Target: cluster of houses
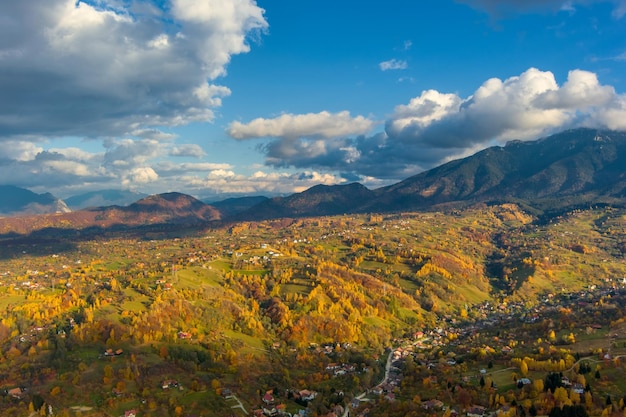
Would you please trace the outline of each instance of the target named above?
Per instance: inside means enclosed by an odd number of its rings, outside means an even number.
[[[561,381],[562,385],[566,388],[571,388],[572,391],[578,394],[584,394],[585,390],[585,387],[580,383],[574,382],[576,383],[572,383],[567,376],[562,376]]]
[[[330,355],[334,353],[337,348],[341,348],[345,350],[351,348],[351,344],[346,342],[347,343],[327,343],[320,346],[316,343],[310,343],[308,348],[317,354],[322,353],[326,355]]]
[[[401,380],[401,373],[397,372],[406,358],[410,356],[430,369],[440,366],[456,366],[456,361],[453,356],[428,363],[418,360],[424,356],[417,351],[424,350],[443,345],[452,345],[459,346],[458,340],[472,340],[472,336],[489,327],[496,327],[511,320],[519,318],[525,322],[534,322],[538,320],[546,313],[560,307],[567,300],[583,298],[594,304],[604,296],[613,296],[614,289],[610,288],[591,288],[578,294],[563,296],[547,296],[538,307],[528,308],[520,303],[512,303],[508,305],[492,305],[486,302],[477,307],[479,312],[479,317],[484,317],[475,322],[458,328],[436,328],[431,330],[415,332],[410,339],[404,339],[395,341],[402,346],[393,350],[390,355],[391,365],[384,381],[379,385],[370,390],[370,394],[393,401]],[[491,411],[480,405],[472,405],[465,412],[468,417],[474,417],[497,416],[506,411],[510,406],[504,405],[497,410]],[[494,347],[483,345],[479,348],[493,355],[498,351],[505,355],[513,355],[514,349],[502,338],[494,337],[494,342],[499,345]],[[571,381],[564,375],[560,381],[562,386],[569,389],[573,392],[581,395],[585,393],[585,388],[582,384]],[[445,410],[449,407],[438,399],[428,399],[421,404],[423,408],[430,411]],[[517,380],[518,388],[523,388],[532,384],[530,378],[521,378]],[[458,411],[450,409],[450,417],[458,416]],[[431,383],[437,383],[437,375],[431,375]],[[359,408],[359,401],[354,401],[353,410]],[[590,329],[594,330],[602,326],[596,325],[589,325]],[[465,376],[463,382],[469,382],[469,377]],[[487,370],[481,369],[480,374],[486,374]],[[358,415],[368,415],[362,412]]]
[[[162,286],[162,289],[166,291],[168,291],[172,289],[173,287],[172,283],[167,282],[165,279],[158,279],[154,281],[157,286]]]
[[[304,407],[295,414],[292,414],[286,411],[286,405],[277,401],[273,390],[266,391],[261,398],[261,406],[253,411],[252,415],[256,417],[276,417],[274,416],[287,417],[304,416],[308,415],[308,411],[306,409],[306,405],[317,397],[318,393],[315,391],[305,389],[303,390],[288,390],[286,393],[287,397],[293,400]]]
[[[336,377],[345,375],[349,373],[352,373],[356,371],[356,365],[343,363],[343,364],[334,363],[330,363],[325,367],[326,371],[332,373]]]

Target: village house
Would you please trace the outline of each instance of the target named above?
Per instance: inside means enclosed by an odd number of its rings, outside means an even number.
[[[178,382],[175,380],[164,380],[162,384],[162,389],[166,389],[178,387]]]
[[[443,408],[444,404],[442,401],[435,399],[430,399],[432,400],[424,401],[422,404],[422,408],[427,409],[425,410],[439,409]]]
[[[317,397],[318,393],[314,391],[306,390],[302,390],[298,392],[299,398],[303,401],[311,401]]]
[[[484,417],[486,408],[478,405],[473,405],[467,412],[467,417]]]
[[[272,394],[272,391],[268,391],[263,395],[262,400],[266,405],[270,405],[274,404],[275,400]]]
[[[578,394],[584,394],[585,390],[583,385],[579,383],[574,383],[572,386],[572,391]]]
[[[19,387],[11,389],[10,388],[7,392],[7,395],[13,398],[18,399],[22,399],[23,395],[24,395],[25,389],[23,389]]]

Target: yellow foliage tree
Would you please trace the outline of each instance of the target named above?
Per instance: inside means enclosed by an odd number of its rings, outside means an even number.
[[[560,406],[568,404],[570,402],[567,390],[563,387],[557,387],[554,392],[554,399],[556,403]]]
[[[529,372],[528,366],[525,360],[522,360],[520,364],[520,374],[525,377],[528,375],[528,370]]]
[[[554,331],[555,330],[550,330],[549,334],[548,335],[548,340],[552,343],[554,343],[556,340],[556,335]]]

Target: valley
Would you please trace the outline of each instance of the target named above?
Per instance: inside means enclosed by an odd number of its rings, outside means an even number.
[[[330,216],[241,222],[211,226],[125,231],[70,237],[7,236],[3,238],[0,265],[2,321],[0,325],[2,390],[0,405],[5,415],[47,415],[50,406],[56,416],[120,416],[131,412],[143,416],[292,415],[302,413],[313,416],[349,415],[464,415],[483,408],[483,414],[510,412],[548,414],[565,406],[583,405],[588,415],[621,412],[624,393],[624,285],[626,270],[623,259],[626,210],[602,207],[571,211],[549,219],[536,217],[514,204],[480,205],[462,210]],[[578,383],[585,377],[582,395],[564,385],[545,388],[554,371]]]

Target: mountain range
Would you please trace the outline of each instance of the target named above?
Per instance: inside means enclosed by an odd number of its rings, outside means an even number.
[[[0,233],[25,233],[45,227],[57,227],[62,224],[77,228],[94,227],[110,227],[114,225],[136,226],[151,224],[193,224],[220,221],[237,221],[374,212],[378,213],[412,211],[455,209],[481,203],[490,204],[512,202],[540,214],[599,204],[622,205],[626,204],[626,132],[574,129],[534,141],[512,141],[503,146],[490,147],[469,157],[450,162],[387,187],[371,190],[358,183],[343,185],[318,185],[302,192],[283,197],[253,197],[233,198],[208,204],[187,195],[176,193],[159,194],[142,198],[127,206],[115,205],[82,209],[69,213],[66,204],[48,193],[39,195],[10,185],[0,187],[0,214],[21,216],[0,218]],[[92,205],[96,202],[128,199],[132,194],[107,191],[69,199],[72,206]],[[53,214],[42,215],[47,210]]]
[[[319,185],[297,194],[269,199],[238,215],[239,219],[258,219],[278,217],[298,217],[350,213],[414,211],[465,207],[473,204],[515,202],[539,213],[597,204],[624,204],[626,193],[626,132],[574,129],[534,141],[512,141],[503,146],[490,147],[469,157],[450,162],[387,187],[370,190],[358,183],[331,186]]]

